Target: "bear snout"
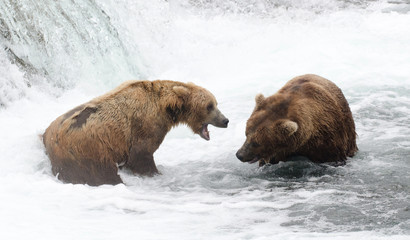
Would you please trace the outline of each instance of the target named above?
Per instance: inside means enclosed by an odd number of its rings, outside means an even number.
[[[222,122],[224,126],[224,128],[227,128],[228,127],[229,119],[225,118]]]
[[[244,160],[244,156],[243,155],[240,151],[239,149],[236,154],[236,156],[239,160],[243,161]]]
[[[245,142],[243,146],[237,151],[236,156],[240,161],[249,163],[250,164],[254,163],[260,160],[261,158],[260,156],[256,155],[250,151],[250,144],[246,142]]]
[[[240,161],[245,162],[249,161],[250,159],[249,160],[248,144],[245,143],[241,148],[237,151],[236,156]]]
[[[217,118],[210,122],[210,124],[211,124],[216,127],[222,128],[226,128],[228,127],[229,119],[225,118],[227,117],[222,116],[221,118]]]
[[[208,123],[216,127],[222,128],[226,128],[228,127],[229,119],[222,114],[219,109],[215,108],[214,109],[209,115],[209,118],[207,119],[210,119]]]

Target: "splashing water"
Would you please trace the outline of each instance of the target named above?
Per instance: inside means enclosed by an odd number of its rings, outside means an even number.
[[[4,239],[110,239],[114,238],[179,239],[408,239],[410,232],[410,69],[410,3],[406,1],[266,1],[262,0],[226,1],[155,0],[151,1],[36,1],[21,0],[0,2],[0,173],[0,194],[2,202],[0,209],[0,236]],[[51,166],[38,135],[57,117],[71,108],[101,94],[127,79],[169,79],[195,83],[212,91],[218,100],[220,110],[231,120],[228,129],[212,128],[212,141],[206,142],[182,126],[171,131],[154,156],[161,174],[152,178],[144,178],[120,171],[125,185],[93,187],[60,183],[51,173]],[[343,91],[350,104],[356,123],[359,153],[342,168],[315,164],[303,158],[260,168],[255,165],[244,164],[235,158],[235,153],[244,141],[245,123],[253,110],[255,94],[273,95],[289,78],[306,73],[315,73],[334,81]]]

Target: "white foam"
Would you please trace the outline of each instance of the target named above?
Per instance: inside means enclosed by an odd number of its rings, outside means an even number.
[[[169,79],[194,82],[211,90],[218,99],[220,110],[231,120],[227,129],[210,128],[212,141],[206,142],[183,127],[173,129],[154,156],[162,174],[151,178],[133,176],[127,171],[119,172],[126,185],[93,187],[60,183],[51,173],[51,167],[39,136],[51,121],[68,110],[102,93],[121,82],[117,79],[99,81],[98,76],[69,70],[73,76],[62,76],[79,83],[73,89],[61,91],[48,84],[27,87],[22,72],[0,55],[2,90],[10,94],[0,112],[0,235],[5,239],[111,239],[115,238],[166,239],[321,239],[407,239],[409,231],[409,221],[405,220],[407,195],[410,180],[405,176],[409,167],[405,157],[409,152],[408,127],[410,76],[410,27],[410,15],[393,12],[382,12],[387,3],[376,3],[367,8],[341,7],[337,4],[329,6],[324,0],[317,4],[312,2],[295,9],[277,8],[273,14],[257,12],[249,14],[214,13],[211,8],[207,13],[176,1],[124,2],[97,2],[110,17],[130,55],[141,54],[126,60],[135,62],[149,79]],[[357,125],[359,152],[345,167],[323,169],[306,164],[284,163],[258,170],[256,165],[242,164],[234,155],[245,139],[245,125],[254,105],[254,97],[258,92],[270,96],[292,77],[305,73],[315,73],[331,79],[341,87],[350,102]],[[345,207],[346,222],[337,221],[332,213]],[[108,72],[111,67],[98,60],[99,65],[91,68]],[[302,166],[307,166],[312,173],[303,175]],[[352,217],[349,213],[354,210],[364,219]],[[312,8],[320,10],[318,15]]]

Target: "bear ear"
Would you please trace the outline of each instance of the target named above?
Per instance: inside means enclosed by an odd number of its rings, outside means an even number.
[[[298,124],[295,122],[290,120],[286,120],[281,124],[282,132],[288,136],[289,136],[293,135],[298,129]]]
[[[184,97],[188,95],[189,93],[189,89],[183,86],[175,86],[172,88],[174,92],[175,92],[177,96],[182,97]]]
[[[263,94],[257,94],[255,98],[256,105],[259,106],[265,99],[265,98]]]

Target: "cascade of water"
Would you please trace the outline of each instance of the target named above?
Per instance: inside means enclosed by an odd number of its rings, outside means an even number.
[[[410,0],[152,0],[146,1],[116,0],[1,0],[0,6],[0,232],[3,239],[81,239],[85,236],[96,239],[129,238],[156,239],[190,239],[194,238],[225,239],[313,239],[407,239],[410,234],[410,180],[409,175],[410,137],[410,27]],[[129,78],[166,79],[197,83],[213,92],[219,102],[218,106],[231,121],[227,129],[212,128],[212,141],[204,141],[181,126],[169,133],[155,154],[156,163],[162,174],[151,178],[136,176],[127,171],[119,171],[125,185],[93,187],[82,185],[63,184],[51,173],[51,164],[39,137],[56,117]],[[292,77],[309,72],[322,75],[337,83],[348,100],[356,123],[359,151],[343,168],[314,164],[303,158],[260,168],[236,160],[235,153],[244,141],[246,122],[255,106],[254,97],[258,92],[270,96]]]
[[[55,1],[51,0],[40,1],[24,0],[18,1],[6,0],[0,2],[0,43],[1,51],[5,51],[12,63],[16,64],[25,74],[27,85],[33,84],[33,75],[40,75],[52,85],[61,88],[69,88],[82,81],[87,81],[106,84],[110,82],[112,78],[134,78],[142,76],[137,66],[138,56],[130,56],[126,46],[122,43],[122,38],[111,22],[110,17],[92,0]]]

